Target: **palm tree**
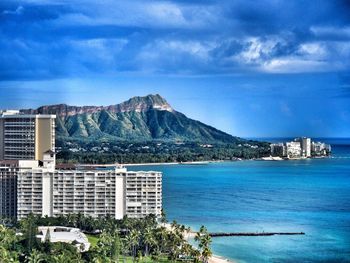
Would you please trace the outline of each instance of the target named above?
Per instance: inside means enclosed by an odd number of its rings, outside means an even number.
[[[117,232],[115,232],[112,242],[111,247],[111,255],[112,261],[113,261],[117,263],[119,262],[119,257],[121,249],[121,245],[119,236]]]
[[[209,259],[212,256],[212,252],[209,246],[207,246],[203,248],[202,253],[202,258],[204,263],[207,263]]]
[[[31,252],[31,253],[27,260],[27,263],[40,263],[45,261],[45,254],[42,253],[35,249],[34,248]]]
[[[166,228],[162,226],[163,227],[158,228],[157,231],[157,239],[160,239],[156,241],[158,242],[156,243],[160,244],[160,252],[163,253],[164,253],[164,248],[166,245],[168,236],[168,232]]]
[[[37,245],[37,241],[36,236],[38,230],[37,227],[37,223],[38,219],[31,213],[24,219],[20,221],[21,227],[22,233],[23,231],[23,236],[25,240],[26,245],[25,247],[28,252],[31,252],[33,248]]]
[[[143,239],[145,246],[145,256],[148,256],[149,254],[150,245],[151,247],[155,242],[152,230],[148,227],[147,227],[144,232],[143,235]]]
[[[135,262],[136,252],[137,245],[139,244],[139,232],[134,229],[133,229],[126,238],[126,241],[129,246],[131,249],[132,254],[133,258],[133,262]]]
[[[165,213],[164,209],[161,209],[161,223],[166,223],[167,221],[166,217],[166,213]]]
[[[200,260],[201,253],[200,252],[198,249],[194,249],[194,247],[191,252],[191,256],[194,260],[195,263],[198,263]]]
[[[0,247],[0,262],[6,262],[19,263],[18,258],[18,257],[17,253],[13,252],[12,252],[1,246]]]
[[[63,252],[62,254],[56,255],[52,257],[53,262],[56,263],[68,263],[70,261],[68,257],[67,259],[67,255]]]
[[[210,247],[210,245],[212,241],[210,236],[207,230],[204,226],[201,226],[200,231],[196,234],[195,239],[195,241],[199,242],[199,246],[201,254],[201,257],[204,263],[207,263],[209,259],[209,258],[212,254]]]
[[[171,224],[171,228],[174,230],[177,230],[179,226],[176,220],[173,220]]]

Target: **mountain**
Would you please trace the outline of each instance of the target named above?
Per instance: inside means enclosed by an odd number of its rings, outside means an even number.
[[[134,97],[126,101],[119,104],[107,106],[71,106],[63,104],[43,106],[36,109],[28,109],[20,110],[24,113],[35,114],[56,114],[56,135],[59,140],[67,138],[75,139],[92,140],[103,138],[110,140],[148,141],[152,140],[171,141],[189,141],[207,143],[236,143],[244,140],[230,135],[198,121],[188,118],[183,114],[173,109],[164,98],[157,94],[140,97]]]

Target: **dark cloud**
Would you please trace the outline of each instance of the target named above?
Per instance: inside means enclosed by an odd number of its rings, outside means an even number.
[[[349,1],[342,0],[336,1],[213,1],[151,1],[146,5],[141,1],[136,1],[132,4],[121,1],[87,2],[76,1],[52,3],[37,1],[1,1],[0,6],[0,80],[61,78],[62,77],[121,72],[152,72],[166,74],[226,74],[251,71],[268,72],[298,73],[302,72],[349,71],[350,47]]]

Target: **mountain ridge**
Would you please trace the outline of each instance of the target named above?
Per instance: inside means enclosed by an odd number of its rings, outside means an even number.
[[[35,114],[56,114],[56,132],[58,140],[67,138],[89,140],[89,139],[104,138],[111,140],[120,140],[143,141],[157,140],[174,141],[193,141],[207,143],[234,143],[246,140],[233,136],[201,122],[187,117],[187,116],[173,109],[170,105],[160,94],[151,95],[133,97],[128,100],[118,104],[106,106],[72,106],[65,104],[48,105],[42,106],[36,109],[25,109],[21,110],[22,113]]]

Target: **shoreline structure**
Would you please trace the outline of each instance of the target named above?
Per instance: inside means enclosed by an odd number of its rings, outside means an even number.
[[[208,263],[237,263],[237,261],[230,259],[225,258],[221,256],[214,254],[209,258],[209,259]],[[184,236],[184,238],[187,242],[189,239],[193,239],[197,233],[196,231],[191,230],[189,231],[185,231]],[[162,223],[161,225],[167,229],[169,231],[173,231],[171,224],[167,223]]]

